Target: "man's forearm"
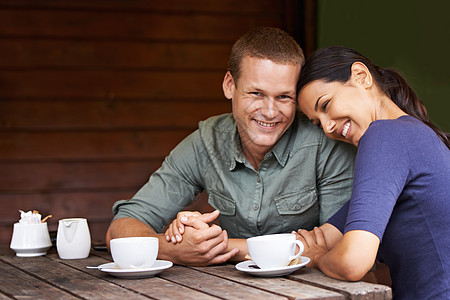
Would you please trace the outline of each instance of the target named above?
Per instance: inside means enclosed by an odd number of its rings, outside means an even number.
[[[234,256],[229,260],[233,262],[238,262],[246,260],[246,255],[248,255],[247,243],[247,239],[229,239],[228,242],[228,247],[226,251],[230,251],[232,249],[237,248],[239,249],[239,253]]]

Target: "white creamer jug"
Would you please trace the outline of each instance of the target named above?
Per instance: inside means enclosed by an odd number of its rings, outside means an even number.
[[[81,259],[86,258],[89,256],[91,245],[91,238],[87,221],[85,218],[71,218],[67,219],[63,219],[59,220],[56,243],[57,249],[58,254],[61,259]]]

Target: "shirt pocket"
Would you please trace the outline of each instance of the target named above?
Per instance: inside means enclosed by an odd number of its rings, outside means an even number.
[[[234,200],[218,193],[212,190],[211,190],[209,194],[208,203],[215,209],[219,210],[221,215],[224,216],[235,216],[236,212],[236,204]]]
[[[276,205],[277,210],[280,215],[297,215],[301,214],[305,212],[312,207],[318,204],[318,198],[316,190],[313,186],[312,188],[298,192],[283,195],[275,198],[274,201]]]

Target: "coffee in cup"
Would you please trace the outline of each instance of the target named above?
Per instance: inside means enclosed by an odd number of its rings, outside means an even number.
[[[247,239],[247,245],[250,257],[255,264],[261,269],[276,268],[287,266],[293,260],[299,257],[304,252],[304,246],[302,242],[296,239],[296,235],[289,233],[284,234],[274,234],[252,237]],[[295,254],[297,245],[299,248],[299,252]]]
[[[120,268],[150,268],[155,262],[158,254],[159,242],[158,238],[154,237],[125,237],[123,238],[118,238],[110,240],[110,245],[111,255],[116,265]]]

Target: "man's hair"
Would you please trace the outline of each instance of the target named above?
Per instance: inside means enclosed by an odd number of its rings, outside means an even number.
[[[305,60],[303,52],[301,48],[291,35],[280,29],[269,27],[259,27],[245,34],[235,42],[232,49],[228,66],[228,70],[234,78],[236,84],[240,76],[240,67],[243,58],[247,56],[270,60],[279,64],[289,64],[303,66]]]

